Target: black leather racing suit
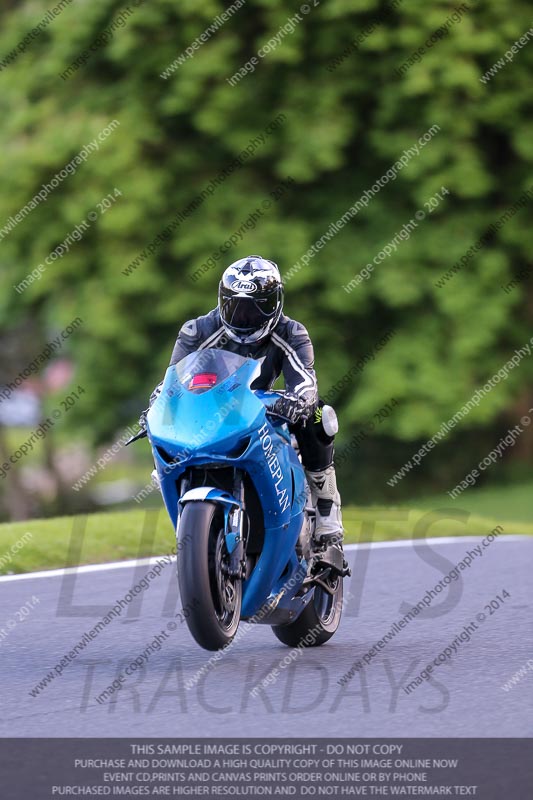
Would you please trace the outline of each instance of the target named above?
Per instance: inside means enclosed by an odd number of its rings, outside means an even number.
[[[301,397],[306,402],[306,416],[302,421],[290,427],[297,439],[304,467],[312,472],[327,469],[333,463],[334,439],[325,433],[318,410],[324,404],[319,400],[316,376],[314,368],[314,353],[313,346],[306,328],[300,323],[282,315],[278,324],[268,337],[256,344],[240,344],[229,337],[222,324],[218,308],[209,313],[184,324],[180,331],[171,357],[170,366],[176,364],[187,355],[198,350],[208,348],[222,349],[255,359],[264,358],[260,375],[254,382],[251,388],[270,390],[280,375],[284,377],[286,391]]]

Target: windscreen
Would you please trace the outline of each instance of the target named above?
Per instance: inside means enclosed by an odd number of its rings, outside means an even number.
[[[187,356],[174,367],[176,374],[181,385],[184,389],[197,393],[203,393],[219,385],[227,378],[234,373],[248,360],[237,354],[222,350],[204,349],[193,353]]]

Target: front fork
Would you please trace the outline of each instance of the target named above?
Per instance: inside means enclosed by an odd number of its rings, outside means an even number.
[[[232,507],[226,520],[226,531],[225,536],[227,549],[230,556],[228,567],[228,573],[231,577],[244,578],[246,574],[245,545],[244,538],[244,486],[242,474],[239,470],[235,469],[234,474],[233,492],[233,497],[239,501],[239,506]]]
[[[178,520],[176,533],[178,537],[179,526],[184,505],[188,502],[201,501],[210,501],[221,505],[224,512],[224,532],[226,547],[229,557],[225,570],[226,574],[235,578],[244,578],[246,574],[245,545],[244,538],[244,486],[242,473],[238,469],[234,469],[232,493],[213,487],[201,487],[190,490],[191,481],[187,475],[182,478],[179,492],[180,498],[178,512]]]

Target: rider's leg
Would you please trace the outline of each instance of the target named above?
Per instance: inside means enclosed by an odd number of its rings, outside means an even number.
[[[320,400],[316,409],[304,424],[293,427],[298,443],[303,463],[316,508],[316,523],[315,538],[317,543],[330,544],[338,544],[342,549],[343,531],[341,509],[341,499],[337,487],[335,467],[333,462],[334,454],[334,436],[338,428],[334,411]]]

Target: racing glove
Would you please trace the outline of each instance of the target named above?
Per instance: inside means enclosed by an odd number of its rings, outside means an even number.
[[[287,419],[291,424],[295,424],[305,419],[310,414],[310,408],[305,399],[298,395],[287,392],[274,403],[270,410],[270,413]]]

